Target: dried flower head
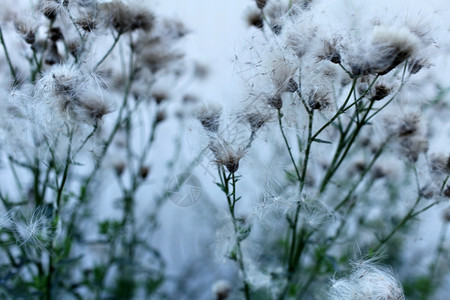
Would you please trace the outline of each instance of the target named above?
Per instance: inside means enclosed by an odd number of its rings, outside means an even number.
[[[114,110],[111,104],[102,99],[101,95],[87,95],[78,101],[75,113],[77,118],[83,121],[88,124],[93,125],[97,124],[98,122],[102,121],[104,115],[111,113]]]
[[[220,119],[222,112],[222,107],[218,105],[212,104],[208,104],[210,105],[204,105],[200,107],[196,114],[197,119],[199,120],[205,130],[212,133],[217,133],[220,123]]]
[[[267,103],[269,106],[274,108],[278,110],[280,110],[282,108],[283,102],[281,96],[282,95],[277,94],[277,95],[270,97],[266,99]]]
[[[235,148],[227,142],[220,139],[212,140],[209,145],[209,149],[211,150],[214,155],[215,159],[214,161],[219,165],[226,167],[230,173],[235,173],[238,169],[240,160],[244,157],[245,153],[245,149],[240,147]]]
[[[318,54],[318,58],[321,60],[328,60],[335,64],[337,64],[341,63],[341,56],[340,52],[338,48],[338,39],[334,39],[330,41],[329,40],[325,41],[324,40],[324,44],[322,52]]]
[[[142,166],[139,170],[139,175],[142,179],[146,179],[150,172],[150,167],[146,166]]]
[[[98,23],[96,19],[93,15],[89,15],[82,17],[78,18],[75,22],[83,31],[87,32],[91,32],[97,29]]]
[[[329,293],[329,299],[334,300],[379,300],[383,299],[404,300],[405,298],[401,284],[393,275],[391,271],[380,267],[369,262],[362,262],[353,266],[352,273],[345,278],[333,281]]]
[[[128,5],[123,2],[119,0],[114,0],[110,2],[101,3],[100,10],[104,15],[107,25],[113,28],[120,34],[137,30],[149,31],[153,28],[155,17],[151,12],[137,4],[138,3]]]
[[[43,95],[48,107],[55,107],[54,111],[58,112],[63,117],[84,122],[91,125],[95,125],[102,120],[103,116],[113,111],[111,104],[105,101],[99,90],[87,90],[84,88],[87,83],[87,77],[83,75],[77,66],[69,64],[57,65],[52,68],[37,82],[36,87],[37,95]]]
[[[268,2],[264,9],[265,16],[267,17],[269,25],[271,29],[274,34],[279,35],[283,29],[285,24],[284,19],[286,15],[289,10],[289,6],[287,3],[280,1],[265,1]]]
[[[120,161],[116,163],[113,166],[114,170],[116,174],[116,175],[120,177],[123,173],[126,167],[125,163],[122,161]]]
[[[401,155],[402,153],[405,157],[405,158],[412,162],[416,162],[418,160],[419,156],[421,153],[425,153],[428,151],[429,145],[428,141],[425,137],[419,136],[415,136],[401,140],[400,144],[401,148],[400,147]]]
[[[270,120],[271,116],[270,114],[262,112],[263,111],[250,111],[244,115],[245,120],[247,121],[250,126],[251,131],[254,132],[258,131],[265,124]]]
[[[371,43],[368,50],[360,50],[359,58],[355,59],[350,63],[353,75],[359,75],[374,74],[385,75],[406,60],[410,58],[416,53],[419,48],[419,41],[416,35],[415,35],[405,28],[396,29],[381,26],[377,26],[374,30]]]
[[[331,103],[328,92],[322,91],[323,90],[319,90],[317,91],[313,91],[308,94],[307,98],[308,104],[312,110],[323,110],[328,107]]]
[[[444,222],[449,223],[450,223],[450,207],[448,207],[448,208],[444,210],[443,214],[443,218]]]
[[[257,7],[262,10],[266,5],[267,4],[267,0],[255,0],[256,2]]]
[[[76,98],[80,91],[80,86],[83,81],[83,77],[80,70],[77,66],[70,64],[64,64],[62,65],[58,65],[53,67],[47,72],[43,76],[36,85],[36,89],[41,92],[53,94],[51,95],[55,96],[67,96],[71,98]]]
[[[372,92],[371,100],[374,101],[382,100],[383,99],[387,96],[388,96],[391,91],[391,88],[390,88],[384,84],[376,84]]]
[[[256,10],[251,10],[247,13],[246,18],[247,23],[249,26],[253,26],[259,29],[262,29],[264,24],[264,22],[260,11]]]
[[[34,20],[23,18],[16,17],[14,20],[14,25],[15,29],[19,32],[24,40],[27,44],[32,45],[35,43],[36,39],[36,35],[38,27],[34,21]]]
[[[228,281],[224,280],[218,280],[213,284],[212,289],[213,295],[214,293],[215,300],[224,300],[228,298],[232,290],[232,289]]]
[[[159,111],[157,114],[156,118],[156,122],[157,124],[162,122],[166,120],[167,119],[167,115],[165,111]]]
[[[47,246],[48,242],[52,236],[51,221],[46,215],[46,211],[44,207],[29,207],[21,209],[17,209],[13,211],[11,218],[14,227],[13,230],[17,239],[17,243],[21,246],[25,245],[43,249]]]
[[[412,113],[405,114],[400,117],[393,117],[389,119],[386,119],[386,121],[389,133],[401,137],[405,137],[412,136],[419,133],[420,129],[421,115],[414,112]]]
[[[415,57],[415,58],[411,60],[408,66],[408,69],[411,74],[415,74],[419,72],[422,68],[426,68],[430,67],[430,64],[426,58],[420,57]]]
[[[387,129],[388,134],[396,138],[394,140],[396,143],[400,156],[405,158],[411,162],[416,162],[421,153],[425,153],[428,149],[428,140],[421,122],[421,118],[419,113],[413,113],[409,113],[402,116],[394,116],[390,119],[386,119]]]
[[[152,97],[158,105],[160,104],[169,98],[169,96],[166,91],[162,90],[156,90],[158,91],[153,91],[152,96]]]
[[[432,199],[438,191],[438,189],[432,183],[428,183],[420,189],[419,194],[420,196],[425,198],[426,199]]]
[[[48,19],[53,20],[54,20],[62,8],[68,6],[69,2],[68,0],[39,0],[37,7],[40,12],[45,15]]]
[[[186,28],[182,24],[182,23],[176,20],[163,20],[155,23],[155,29],[150,32],[141,32],[133,46],[137,54],[137,56],[140,62],[153,73],[154,73],[162,69],[183,57],[183,55],[175,49],[175,45],[187,32]]]
[[[48,37],[51,41],[56,42],[59,40],[64,40],[64,37],[62,32],[60,28],[58,27],[53,27],[49,29],[48,33]]]
[[[431,170],[434,172],[441,174],[450,175],[450,156],[441,154],[439,155],[435,154],[431,156],[430,162]]]

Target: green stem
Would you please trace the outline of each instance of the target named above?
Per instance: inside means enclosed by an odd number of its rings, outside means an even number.
[[[356,78],[353,78],[352,85],[348,95],[344,102],[338,110],[333,117],[332,117],[312,136],[312,140],[313,140],[318,137],[318,135],[336,120],[342,113],[346,111],[347,107],[346,107],[350,99],[352,94],[355,89],[358,77],[354,77]]]
[[[111,53],[114,49],[118,42],[121,36],[121,35],[119,32],[115,38],[113,43],[106,53],[100,60],[93,69],[94,73],[96,71],[98,67],[102,64]]]
[[[441,186],[440,190],[440,194],[441,196],[443,192],[447,182],[448,182],[448,181],[450,177],[450,175],[447,175]]]
[[[11,75],[13,78],[13,84],[15,87],[18,83],[18,81],[16,73],[9,55],[6,44],[4,38],[1,26],[0,27],[0,41],[4,50],[6,59],[9,66],[10,71]]]
[[[415,212],[415,210],[419,203],[421,199],[421,196],[418,196],[413,206],[407,213],[403,218],[391,232],[384,238],[380,240],[378,245],[370,251],[372,252],[370,253],[377,253],[386,242],[390,240],[395,233],[405,225],[408,221],[416,216],[420,213],[424,211],[426,211],[422,209],[417,212]]]
[[[328,183],[336,172],[337,170],[344,160],[352,146],[355,140],[363,126],[367,124],[367,118],[372,108],[374,101],[370,101],[370,103],[365,113],[361,119],[357,124],[356,127],[350,136],[348,140],[345,140],[345,136],[347,131],[344,132],[342,143],[340,143],[335,154],[335,156],[322,181],[319,191],[322,193],[325,189]],[[358,112],[354,113],[358,115]]]
[[[442,224],[441,232],[440,232],[438,244],[436,249],[436,253],[435,258],[430,268],[430,270],[429,275],[431,280],[434,280],[441,277],[437,272],[437,269],[439,265],[439,261],[441,257],[445,250],[444,244],[445,242],[449,224],[448,222],[444,221],[444,224]]]
[[[236,183],[237,181],[234,173],[232,173],[227,176],[223,166],[219,166],[219,176],[224,193],[225,192],[228,204],[229,211],[232,219],[234,231],[236,238],[236,247],[237,253],[236,258],[243,277],[244,291],[245,299],[250,300],[250,286],[248,282],[244,263],[242,250],[240,242],[240,234],[236,217],[235,216],[235,204],[240,199],[236,197]],[[231,193],[230,190],[230,179],[231,181]]]
[[[282,121],[283,113],[282,115],[280,108],[278,111],[278,119],[279,127],[281,132],[287,149],[293,166],[296,174],[299,181],[300,182],[302,181],[302,177],[301,177],[296,163],[292,153],[291,148],[288,141],[284,131],[284,129]]]

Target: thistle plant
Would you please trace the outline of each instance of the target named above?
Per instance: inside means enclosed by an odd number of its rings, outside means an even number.
[[[242,81],[238,99],[222,99],[219,91],[214,102],[188,91],[194,79],[201,79],[206,71],[186,58],[182,43],[189,31],[180,21],[160,16],[150,1],[118,0],[21,0],[0,12],[0,58],[2,71],[0,113],[0,299],[439,299],[448,294],[449,268],[448,241],[450,182],[450,156],[447,148],[449,100],[445,61],[446,32],[434,24],[448,20],[443,4],[395,3],[374,2],[307,0],[249,0],[247,44],[234,57],[234,68]],[[195,198],[187,206],[170,197],[184,192]],[[181,224],[187,236],[175,236],[173,227]],[[191,186],[187,178],[196,178],[202,186]],[[419,247],[421,236],[429,238],[426,246]],[[182,213],[192,221],[185,227]]]
[[[401,235],[412,229],[417,218],[433,208],[443,209],[448,176],[446,170],[436,177],[433,170],[444,170],[449,156],[432,154],[432,138],[424,120],[433,114],[434,109],[410,93],[409,89],[428,85],[419,79],[422,73],[429,72],[431,56],[427,56],[436,37],[430,35],[430,31],[420,30],[409,22],[391,18],[370,22],[362,12],[349,13],[349,24],[336,20],[323,1],[255,1],[253,10],[248,15],[248,24],[253,26],[250,50],[251,56],[237,59],[243,66],[248,92],[243,102],[251,133],[246,153],[238,154],[225,137],[228,133],[220,128],[215,121],[205,124],[210,118],[198,118],[212,140],[209,148],[213,155],[211,161],[219,167],[219,187],[225,193],[236,236],[236,252],[232,259],[237,261],[241,282],[235,296],[247,299],[313,299],[330,297],[334,299],[404,299],[404,292],[398,280],[372,266],[357,268],[355,278],[374,275],[368,280],[377,286],[372,289],[353,282],[338,288],[338,281],[332,285],[330,294],[325,293],[327,281],[350,265],[349,251],[368,257],[382,257],[403,272],[399,250],[402,245]],[[264,146],[274,157],[284,157],[290,166],[284,169],[285,178],[269,189],[262,186],[260,200],[240,195],[236,199],[236,179],[242,180],[249,174],[241,174],[235,162],[245,162],[258,138],[256,134],[266,134]],[[258,218],[250,218],[251,209],[241,213],[246,221],[245,240],[239,238],[241,230],[236,217],[236,207],[250,201],[260,202],[258,211],[266,209],[265,216],[275,213],[277,217],[266,228]],[[407,296],[421,295],[429,298],[438,287],[430,284],[428,289],[408,284]],[[257,270],[270,279],[264,284],[253,284],[249,269],[255,269],[255,264]],[[447,234],[441,233],[436,252],[440,254]],[[432,88],[430,99],[440,94],[439,102],[444,103],[442,92]],[[238,127],[239,115],[225,128]],[[250,243],[263,244],[260,252]],[[239,141],[241,133],[238,129],[233,137]],[[415,280],[411,274],[406,274],[405,281]],[[253,233],[256,227],[264,232]],[[332,18],[328,22],[321,14]],[[339,13],[347,13],[341,6]],[[391,286],[382,287],[384,281]],[[431,270],[437,264],[430,263]]]
[[[157,92],[156,86],[163,80],[177,80],[179,71],[172,66],[182,58],[182,52],[176,51],[176,44],[187,32],[179,21],[156,17],[143,3],[119,1],[74,1],[40,0],[35,2],[20,1],[1,22],[2,59],[6,60],[4,72],[9,78],[2,83],[1,120],[2,170],[7,177],[0,188],[1,208],[1,295],[8,299],[25,298],[32,299],[89,298],[98,299],[110,297],[128,299],[161,294],[160,287],[164,280],[164,261],[148,237],[156,230],[158,211],[166,198],[162,192],[152,198],[153,211],[148,211],[145,222],[137,219],[136,195],[153,175],[149,158],[159,127],[167,119],[166,110],[171,107],[174,95]],[[104,176],[110,176],[119,188],[105,206],[110,207],[117,216],[99,216],[96,202],[106,195],[102,190]],[[175,158],[167,158],[172,165],[176,164]],[[136,143],[137,137],[142,137],[141,143]]]

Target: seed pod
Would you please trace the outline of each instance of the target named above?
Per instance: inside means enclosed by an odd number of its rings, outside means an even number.
[[[257,7],[262,10],[266,5],[267,4],[267,0],[255,0],[256,2]]]

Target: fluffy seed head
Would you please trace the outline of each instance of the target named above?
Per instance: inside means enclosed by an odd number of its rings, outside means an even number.
[[[341,56],[340,52],[338,48],[338,42],[335,38],[334,40],[328,41],[324,41],[324,45],[323,48],[322,53],[319,53],[318,58],[321,60],[328,60],[335,64],[337,64],[341,63]]]
[[[385,75],[406,60],[410,58],[418,51],[420,43],[418,37],[405,28],[396,29],[379,26],[374,29],[372,40],[367,50],[360,49],[361,52],[360,57],[350,63],[353,75],[359,75],[374,74]]]
[[[87,15],[89,16],[82,17],[76,20],[75,22],[82,30],[86,32],[90,32],[94,31],[97,27],[98,26],[97,21],[92,15]]]
[[[14,226],[14,232],[17,239],[17,243],[21,246],[25,246],[24,245],[36,247],[41,249],[45,248],[47,243],[51,237],[51,222],[45,213],[45,209],[43,207],[39,208],[33,208],[29,207],[29,208],[15,210],[12,215],[12,219]]]
[[[247,23],[249,26],[253,26],[259,29],[262,29],[264,23],[261,14],[261,12],[256,10],[257,11],[252,10],[247,13],[246,18]]]
[[[354,266],[351,274],[344,278],[333,281],[329,293],[329,299],[333,300],[404,300],[405,298],[401,284],[393,275],[391,271],[380,267],[368,262],[363,262]]]
[[[312,110],[323,110],[329,106],[330,104],[329,94],[326,92],[319,90],[320,91],[310,92],[307,98],[308,100],[308,104]]]
[[[266,100],[268,105],[278,110],[280,110],[281,109],[283,104],[282,99],[280,95],[275,95],[275,96],[267,98],[267,100]]]
[[[210,104],[209,105],[205,105],[201,107],[200,108],[197,112],[196,115],[197,118],[200,122],[205,130],[212,133],[217,133],[220,123],[220,119],[222,112],[222,107],[218,105]]]
[[[35,43],[36,39],[37,26],[36,25],[33,21],[34,20],[29,20],[22,18],[16,17],[14,21],[14,26],[17,31],[21,34],[24,40],[27,44],[32,45]]]
[[[256,2],[256,4],[259,9],[263,9],[266,5],[267,4],[267,0],[255,0]]]
[[[209,149],[211,150],[215,157],[215,162],[219,165],[225,166],[230,173],[235,173],[238,169],[240,160],[244,157],[245,153],[245,149],[239,147],[235,149],[234,147],[227,142],[220,139],[211,141],[209,145]]]
[[[439,173],[447,175],[450,175],[450,156],[447,156],[442,154],[440,155],[432,155],[430,161],[431,168],[433,172]]]
[[[104,13],[104,18],[107,22],[107,25],[113,28],[120,34],[137,30],[150,31],[153,27],[155,18],[153,14],[149,11],[137,5],[127,5],[119,0],[115,0],[111,2],[102,3],[100,7],[101,12]]]
[[[250,126],[251,131],[254,132],[258,131],[266,122],[270,120],[270,116],[269,114],[258,111],[253,111],[255,112],[249,112],[244,116],[246,120]]]
[[[78,105],[76,109],[76,114],[78,119],[82,120],[86,123],[92,125],[96,124],[102,120],[104,115],[111,113],[113,110],[112,106],[101,98],[101,96],[90,95],[82,98],[77,103]]]
[[[376,85],[372,94],[371,100],[376,101],[384,99],[387,95],[388,96],[391,91],[391,89],[387,86],[383,84],[376,84]]]
[[[232,290],[232,289],[228,281],[224,280],[219,280],[215,282],[212,287],[212,291],[216,300],[224,300],[228,298]]]
[[[53,20],[55,19],[61,9],[69,4],[69,0],[40,0],[38,3],[37,7],[40,12],[45,15],[48,19]]]
[[[443,218],[444,222],[450,223],[450,207],[448,207],[448,208],[444,210],[443,214]]]
[[[146,179],[150,172],[150,167],[146,166],[142,166],[139,171],[139,175],[142,179]]]

